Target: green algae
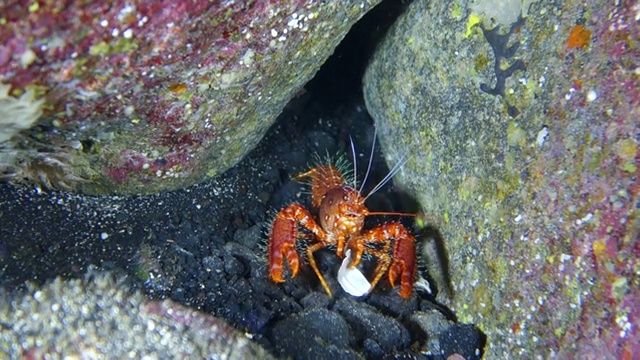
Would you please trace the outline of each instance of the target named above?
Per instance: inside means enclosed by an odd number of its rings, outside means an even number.
[[[473,59],[474,69],[476,72],[480,72],[485,69],[488,65],[490,65],[491,61],[490,59],[485,52],[484,52],[477,54]]]
[[[523,148],[526,144],[526,134],[524,130],[520,127],[518,125],[515,121],[510,121],[507,127],[507,142],[510,146],[514,146],[518,145]]]

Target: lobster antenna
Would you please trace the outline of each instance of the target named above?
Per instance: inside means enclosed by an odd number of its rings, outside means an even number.
[[[355,146],[352,138],[351,135],[349,135],[352,152],[353,158],[353,187],[355,190],[356,186],[356,176],[357,172],[356,157]]]
[[[396,173],[400,170],[405,163],[406,163],[407,159],[406,155],[403,155],[400,160],[378,184],[373,188],[365,198],[364,200],[365,200],[384,186],[387,182],[391,180]]]
[[[362,193],[362,191],[369,175],[372,165],[373,155],[374,157],[375,146],[377,135],[377,129],[374,124],[374,134],[373,139],[368,167],[363,181],[359,190],[358,189],[359,193]]]
[[[418,215],[414,213],[389,212],[370,212],[365,215],[370,216],[385,215],[398,216],[416,217]]]

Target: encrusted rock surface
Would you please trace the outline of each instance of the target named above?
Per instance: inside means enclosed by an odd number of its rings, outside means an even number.
[[[632,358],[640,352],[640,283],[639,153],[640,131],[640,28],[638,24],[640,6],[635,2],[588,1],[534,2],[518,25],[493,23],[465,6],[466,2],[438,2],[416,1],[390,31],[366,72],[364,89],[367,106],[375,120],[390,164],[406,153],[410,159],[398,176],[398,182],[419,200],[429,222],[439,230],[448,251],[454,299],[443,298],[464,322],[475,322],[487,335],[487,357]],[[504,85],[503,93],[495,97],[482,90]],[[502,60],[492,67],[495,56]]]
[[[222,320],[186,307],[170,300],[161,301],[148,301],[142,294],[130,290],[123,279],[118,280],[107,274],[95,273],[82,280],[63,280],[59,278],[43,287],[29,289],[29,293],[8,295],[5,291],[0,298],[0,358],[70,358],[195,358],[240,359],[254,358],[267,359],[273,358],[268,352]]]
[[[26,177],[45,186],[101,194],[135,194],[182,188],[218,174],[231,167],[255,146],[286,104],[315,73],[354,23],[379,1],[306,2],[293,0],[234,2],[212,1],[123,1],[104,2],[60,1],[35,2],[23,0],[0,5],[0,83],[11,85],[11,95],[16,98],[27,92],[34,95],[33,112],[43,111],[39,125],[21,134],[3,149],[0,158],[0,174],[18,181]]]

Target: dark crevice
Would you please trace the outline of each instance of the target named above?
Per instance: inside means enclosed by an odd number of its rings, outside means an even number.
[[[501,95],[506,104],[509,116],[514,117],[518,116],[520,112],[517,108],[509,103],[506,97],[505,90],[505,84],[507,79],[519,70],[525,72],[526,68],[524,63],[520,58],[513,62],[510,66],[503,70],[500,64],[503,59],[508,60],[514,56],[519,47],[520,43],[516,41],[513,45],[508,46],[510,36],[516,32],[516,30],[523,26],[525,21],[523,17],[519,16],[516,22],[511,25],[509,31],[505,34],[501,34],[499,25],[489,30],[487,30],[482,24],[481,27],[485,38],[492,48],[494,55],[494,68],[496,79],[496,83],[493,88],[483,83],[479,86],[482,91],[494,96]]]

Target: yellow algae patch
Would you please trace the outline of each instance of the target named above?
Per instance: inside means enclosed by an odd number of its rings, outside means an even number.
[[[472,13],[471,15],[470,13],[466,26],[466,31],[463,38],[467,38],[472,35],[472,29],[483,21],[482,20],[478,15]]]
[[[622,170],[626,172],[633,173],[636,171],[635,159],[638,148],[636,143],[633,138],[628,138],[618,143],[617,155],[619,156],[622,161]]]

